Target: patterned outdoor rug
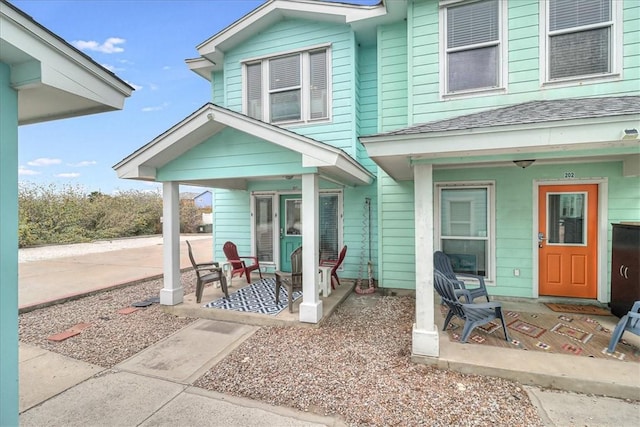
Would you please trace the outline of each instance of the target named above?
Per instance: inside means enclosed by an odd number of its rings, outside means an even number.
[[[544,314],[521,312],[505,311],[504,315],[511,342],[505,340],[500,320],[496,320],[482,327],[478,327],[473,330],[467,342],[472,345],[477,344],[544,352],[565,354],[640,363],[640,348],[626,341],[623,337],[617,345],[614,354],[605,352],[613,331],[601,325],[598,321],[587,315],[577,314]],[[464,321],[454,317],[446,331],[452,341],[459,341]],[[442,307],[443,317],[447,314],[446,308]]]
[[[242,288],[237,291],[230,294],[228,299],[224,297],[208,303],[202,307],[211,308],[225,309],[244,312],[251,312],[265,314],[275,315],[279,313],[288,306],[288,296],[286,288],[282,287],[280,292],[279,305],[275,301],[275,278],[266,278]],[[302,291],[294,291],[293,296],[294,301],[302,296]]]
[[[588,315],[598,315],[602,316],[611,315],[613,314],[608,310],[600,307],[589,305],[568,304],[550,303],[545,303],[545,305],[553,311],[557,312],[570,313],[574,313]]]

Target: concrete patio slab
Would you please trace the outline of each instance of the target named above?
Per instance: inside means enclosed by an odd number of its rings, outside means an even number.
[[[66,427],[109,426],[130,426],[139,425],[183,391],[185,386],[167,381],[124,372],[105,371],[103,375],[92,378],[54,397],[22,414],[20,418],[20,426],[62,426]]]
[[[252,326],[202,319],[184,328],[177,333],[158,343],[146,349],[118,365],[117,368],[126,371],[164,379],[184,384],[190,384],[255,332],[258,328]]]
[[[20,384],[19,399],[19,409],[21,413],[77,385],[103,371],[105,368],[83,362],[24,343],[19,344],[19,380]]]

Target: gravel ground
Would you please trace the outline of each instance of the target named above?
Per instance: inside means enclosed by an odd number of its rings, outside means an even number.
[[[414,297],[357,296],[353,294],[320,328],[262,328],[196,382],[198,387],[322,414],[337,414],[353,426],[422,426],[476,425],[543,426],[542,422],[524,389],[519,384],[496,378],[461,374],[412,363],[410,359],[412,326],[415,314]],[[164,312],[155,304],[128,315],[117,314],[118,310],[157,295],[162,287],[162,280],[154,280],[22,314],[19,319],[20,340],[83,361],[110,368],[184,327],[196,319],[180,318]],[[90,323],[90,327],[71,339],[57,343],[46,340],[49,336],[63,331],[79,323]],[[73,251],[86,250],[77,245],[62,254],[58,248],[40,248],[39,256],[52,257],[74,255]],[[194,293],[194,272],[182,274],[182,282],[186,293]],[[143,246],[152,241],[147,238],[124,243]]]
[[[461,374],[416,364],[410,362],[411,330],[415,311],[414,297],[383,297],[375,295],[352,295],[321,328],[262,328],[196,382],[198,387],[322,414],[337,414],[353,426],[388,426],[511,425],[541,426],[542,422],[524,390],[519,384],[496,378]],[[194,321],[164,313],[156,304],[129,315],[117,314],[119,309],[157,295],[162,285],[160,279],[33,311],[20,315],[20,340],[83,361],[110,368]],[[76,337],[57,343],[47,341],[47,337],[82,322],[93,325]],[[182,276],[185,292],[193,292],[193,272]]]
[[[80,360],[107,368],[112,367],[196,320],[187,318],[180,318],[162,311],[157,303],[127,315],[118,314],[118,310],[129,307],[134,303],[158,296],[162,285],[162,279],[149,281],[123,288],[113,290],[61,304],[21,314],[19,318],[19,340],[24,342]],[[62,332],[79,323],[88,323],[92,325],[74,338],[59,342],[48,341],[47,337]],[[183,273],[181,280],[186,293],[195,293],[195,278],[193,272]]]
[[[538,426],[543,425],[525,390],[518,384],[498,378],[467,375],[415,364],[410,361],[411,333],[415,310],[414,297],[352,296],[319,328],[262,328],[194,384],[202,388],[323,414],[338,414],[351,425],[370,426],[440,426],[463,425]]]

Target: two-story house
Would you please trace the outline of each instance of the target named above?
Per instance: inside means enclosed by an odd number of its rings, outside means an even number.
[[[303,245],[303,298],[298,315],[302,322],[318,322],[322,315],[322,301],[318,296],[318,260],[324,254],[335,255],[344,244],[349,246],[342,276],[355,278],[361,273],[364,249],[370,252],[379,287],[416,290],[416,320],[413,336],[413,353],[438,356],[438,334],[434,322],[432,251],[439,249],[450,255],[458,270],[484,275],[492,295],[508,297],[569,297],[607,302],[610,297],[611,222],[640,221],[640,3],[628,0],[477,0],[390,0],[371,6],[304,0],[271,0],[197,46],[199,57],[186,61],[189,68],[212,83],[213,100],[113,167],[120,177],[164,182],[165,287],[161,292],[161,303],[171,305],[182,302],[178,263],[177,196],[180,183],[215,188],[214,248],[217,259],[224,259],[221,249],[226,240],[234,240],[243,252],[256,254],[265,267],[285,270],[292,248]]]

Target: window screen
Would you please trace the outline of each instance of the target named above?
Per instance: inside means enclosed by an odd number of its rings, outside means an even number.
[[[608,73],[612,72],[611,63],[611,0],[550,0],[549,5],[549,77],[552,79]]]
[[[446,12],[447,26],[447,92],[452,92],[471,89],[495,87],[499,85],[499,64],[500,60],[499,45],[499,2],[495,0],[488,0],[448,8]]]

